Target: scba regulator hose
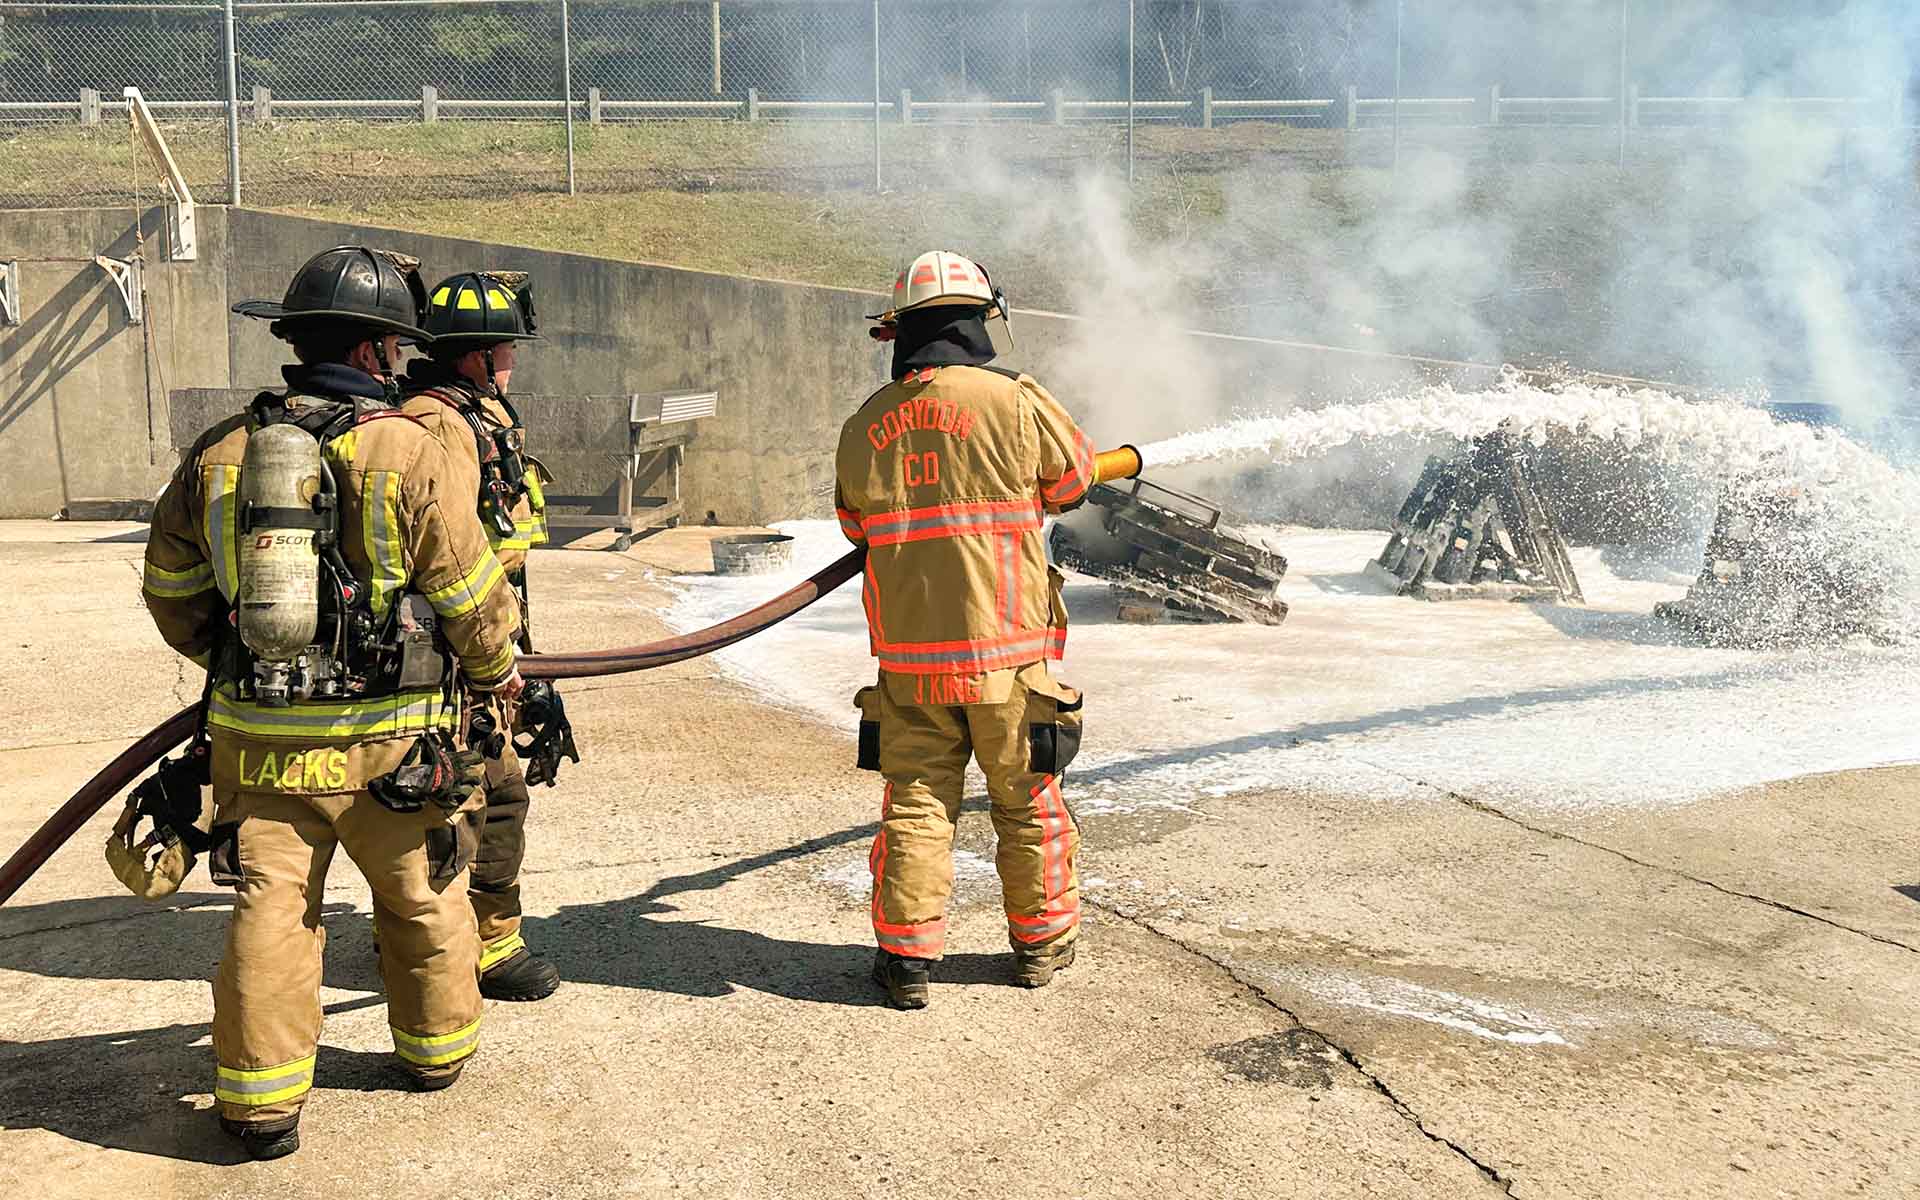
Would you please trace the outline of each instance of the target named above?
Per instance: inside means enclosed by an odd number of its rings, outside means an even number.
[[[656,668],[706,655],[757,634],[793,616],[861,572],[866,550],[858,548],[771,600],[743,614],[698,631],[637,646],[593,652],[528,656],[519,662],[522,676],[529,679],[560,679],[607,676]],[[197,705],[178,712],[123,751],[79,790],[0,867],[0,904],[6,903],[91,817],[133,785],[154,764],[193,735],[197,720]]]

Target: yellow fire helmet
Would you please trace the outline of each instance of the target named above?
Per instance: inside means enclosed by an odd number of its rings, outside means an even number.
[[[115,876],[133,894],[147,900],[160,900],[177,892],[197,861],[194,855],[178,838],[167,838],[157,829],[136,840],[136,829],[139,817],[136,800],[130,798],[106,842],[105,857]]]
[[[1011,347],[1010,314],[1005,295],[995,285],[983,266],[953,251],[937,250],[923,253],[896,276],[891,293],[891,306],[884,312],[868,316],[886,328],[894,326],[902,313],[938,306],[963,306],[983,308],[989,321],[989,334],[998,353]],[[889,335],[876,332],[878,340],[887,340]]]

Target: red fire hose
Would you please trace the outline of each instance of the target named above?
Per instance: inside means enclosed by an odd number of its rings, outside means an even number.
[[[702,630],[633,647],[593,652],[529,656],[520,662],[521,675],[532,680],[604,676],[656,668],[711,653],[764,630],[792,616],[861,572],[866,551],[858,548],[777,597],[745,613]],[[153,764],[192,735],[196,720],[196,707],[181,710],[126,749],[84,785],[0,867],[0,905],[8,901],[29,878],[98,811],[126,790]]]

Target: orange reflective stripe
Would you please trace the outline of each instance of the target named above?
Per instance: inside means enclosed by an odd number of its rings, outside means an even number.
[[[864,531],[857,514],[849,510],[836,507],[836,511],[842,532],[851,540],[857,543],[865,542]]]
[[[869,545],[876,547],[919,541],[982,534],[1000,534],[1026,532],[1042,528],[1043,516],[1040,502],[1032,500],[1018,500],[946,504],[882,513],[865,519],[864,526]]]
[[[1073,450],[1074,461],[1063,476],[1043,492],[1046,501],[1050,503],[1069,503],[1083,495],[1094,477],[1094,462],[1092,444],[1076,429]]]

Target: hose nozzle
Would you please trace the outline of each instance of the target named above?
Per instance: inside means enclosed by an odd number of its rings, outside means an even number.
[[[1139,450],[1128,443],[1112,450],[1099,452],[1095,456],[1094,468],[1095,482],[1103,483],[1137,476],[1143,468],[1143,461]]]

